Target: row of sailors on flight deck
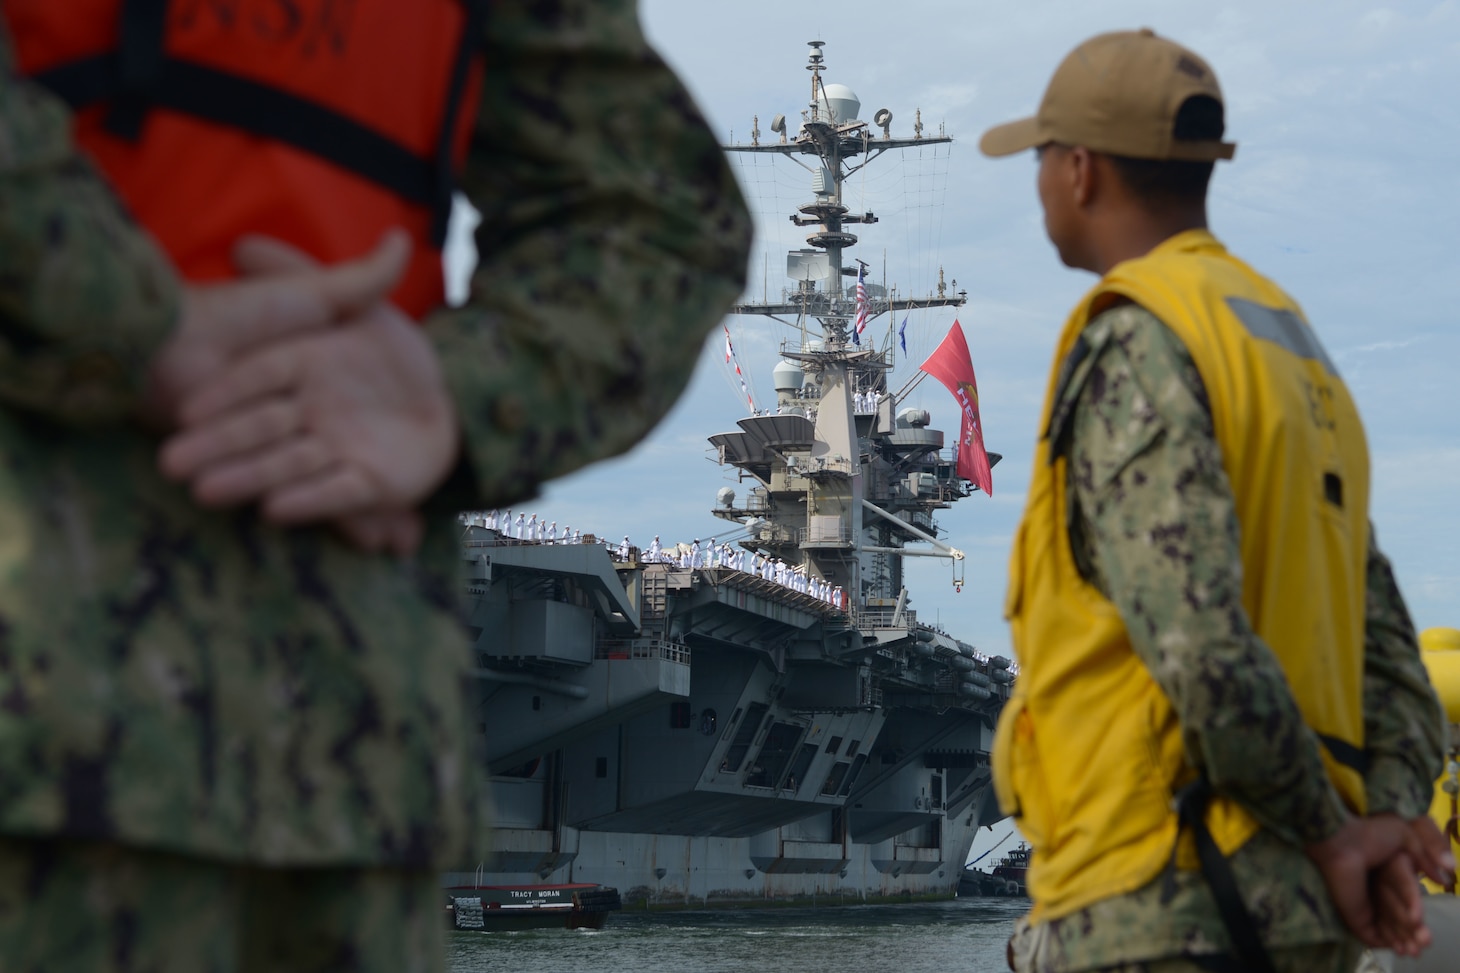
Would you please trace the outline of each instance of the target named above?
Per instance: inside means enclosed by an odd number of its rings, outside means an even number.
[[[492,510],[480,513],[465,514],[460,518],[467,526],[477,526],[496,531],[506,537],[539,543],[582,544],[582,530],[574,530],[565,525],[559,534],[556,520],[548,523],[545,518],[539,520],[537,514],[518,513],[514,521],[512,510]]]
[[[723,543],[718,545],[711,543],[702,549],[700,540],[696,539],[687,547],[681,544],[671,551],[665,551],[657,534],[644,553],[643,560],[647,563],[672,563],[682,568],[721,567],[744,572],[769,580],[803,594],[807,594],[835,607],[845,608],[842,589],[817,578],[808,576],[805,565],[793,567],[780,558],[771,558]],[[620,560],[628,560],[631,550],[629,538],[625,537],[619,546],[618,555]]]
[[[745,572],[813,597],[835,607],[846,608],[842,588],[807,575],[805,566],[792,566],[778,558],[771,558],[723,543],[718,545],[711,543],[702,548],[700,540],[696,538],[692,545],[679,544],[672,550],[665,550],[657,534],[643,555],[644,563],[672,563],[682,568],[725,568]],[[582,544],[582,531],[564,526],[559,534],[556,521],[546,523],[535,514],[518,513],[514,519],[511,511],[490,510],[483,513],[465,514],[460,518],[465,525],[482,527],[522,541],[551,544]],[[629,560],[633,546],[626,535],[615,552],[619,561]]]

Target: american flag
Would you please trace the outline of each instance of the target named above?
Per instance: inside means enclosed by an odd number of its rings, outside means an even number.
[[[860,344],[860,336],[866,328],[868,315],[868,306],[866,290],[864,282],[865,266],[859,263],[858,274],[856,286],[856,311],[853,325],[854,343]]]

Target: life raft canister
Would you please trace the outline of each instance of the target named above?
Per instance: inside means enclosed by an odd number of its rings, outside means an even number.
[[[408,13],[394,0],[9,0],[2,6],[15,44],[18,69],[55,91],[76,110],[75,138],[99,163],[136,217],[157,237],[187,279],[202,282],[233,277],[231,251],[238,237],[255,232],[277,237],[327,262],[360,255],[393,225],[408,229],[416,245],[408,272],[391,299],[417,320],[444,300],[441,252],[453,191],[479,98],[482,64],[477,55],[483,5],[479,0],[412,0]]]

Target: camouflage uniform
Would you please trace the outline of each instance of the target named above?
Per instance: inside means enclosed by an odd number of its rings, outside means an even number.
[[[0,967],[10,973],[49,973],[86,970],[206,973],[251,970],[285,973],[328,970],[332,973],[428,973],[442,968],[442,899],[437,876],[428,870],[381,868],[264,869],[233,866],[187,856],[86,841],[0,838]]]
[[[1303,723],[1275,657],[1252,631],[1242,609],[1239,530],[1204,387],[1189,354],[1176,336],[1145,309],[1127,303],[1099,315],[1082,333],[1089,352],[1072,370],[1052,414],[1050,432],[1055,448],[1068,458],[1071,547],[1082,574],[1119,608],[1136,651],[1177,708],[1187,755],[1220,791],[1239,799],[1264,828],[1230,859],[1236,881],[1279,970],[1351,972],[1358,955],[1301,845],[1330,836],[1345,813],[1322,768],[1316,737]],[[1168,971],[1223,968],[1229,941],[1204,879],[1198,872],[1172,871],[1143,888],[1037,926],[1021,925],[1011,945],[1019,969],[1055,973],[1100,969]],[[1371,529],[1368,560],[1364,695],[1369,810],[1418,817],[1428,809],[1431,784],[1441,764],[1444,722],[1421,662],[1409,614]]]
[[[7,48],[0,80],[0,835],[0,956],[27,930],[55,929],[15,903],[69,873],[55,862],[131,851],[233,868],[408,870],[414,883],[437,867],[475,862],[484,836],[477,720],[463,687],[469,652],[459,616],[455,508],[505,506],[531,495],[541,481],[628,448],[665,413],[686,384],[705,334],[741,289],[751,222],[716,143],[679,81],[647,45],[629,0],[496,0],[483,30],[487,76],[462,187],[483,214],[471,299],[426,321],[464,427],[464,459],[427,509],[430,528],[417,561],[361,555],[323,530],[271,530],[251,512],[205,513],[155,471],[157,440],[134,419],[146,363],[176,321],[179,288],[163,258],[129,222],[70,141],[65,109],[13,74]],[[34,906],[82,895],[74,882]]]

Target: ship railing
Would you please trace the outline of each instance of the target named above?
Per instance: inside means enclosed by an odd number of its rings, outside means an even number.
[[[913,509],[900,512],[901,516],[911,524],[927,532],[932,533],[937,529],[931,512],[919,509]]]
[[[542,546],[591,545],[606,546],[606,541],[595,538],[591,535],[584,535],[578,542],[562,539],[535,539],[517,538],[506,533],[498,533],[498,535],[461,541],[460,546],[464,549],[471,549],[505,547]]]
[[[880,629],[897,628],[912,631],[917,627],[917,618],[915,610],[905,609],[899,618],[895,608],[880,607],[855,609],[850,613],[852,622],[855,627],[865,629],[882,628]]]
[[[770,504],[769,497],[765,494],[752,491],[747,496],[743,509],[749,512],[764,512],[770,510]]]
[[[470,540],[461,541],[461,547],[468,549],[510,546],[523,546],[533,543],[526,540],[520,540],[506,534]]]
[[[892,364],[889,356],[889,352],[866,347],[861,352],[860,364],[881,365],[888,366]],[[825,351],[825,347],[817,348],[815,344],[804,344],[799,340],[783,339],[780,346],[781,355],[800,353],[811,353],[818,350]],[[852,315],[846,315],[824,314],[818,313],[817,317],[841,317],[849,321]]]
[[[690,664],[690,650],[688,646],[665,639],[653,638],[639,639],[600,639],[595,646],[595,659],[606,660],[653,660],[666,661],[686,665]]]
[[[795,468],[796,472],[804,475],[832,471],[839,472],[849,475],[853,472],[851,461],[845,458],[837,459],[818,457],[807,461],[803,461]]]
[[[828,544],[851,545],[853,538],[851,527],[843,525],[814,525],[797,529],[797,542],[804,545]]]
[[[781,525],[767,522],[763,522],[752,529],[751,538],[765,544],[778,544],[791,542],[798,536],[788,527]]]

